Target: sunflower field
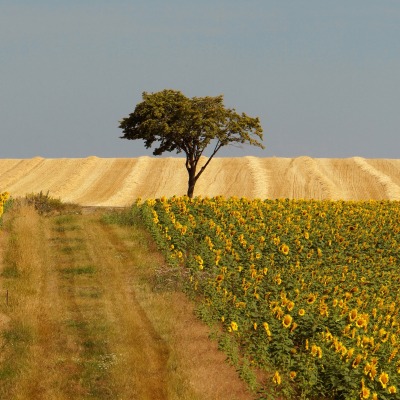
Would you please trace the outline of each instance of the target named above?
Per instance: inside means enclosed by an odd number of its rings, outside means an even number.
[[[225,332],[233,338],[250,364],[259,370],[268,372],[259,393],[264,398],[341,399],[399,399],[400,387],[400,201],[370,201],[364,202],[297,200],[252,200],[244,198],[201,198],[175,197],[147,201],[136,205],[159,244],[166,252],[169,262],[186,269],[191,289],[209,309],[215,323],[219,322]]]

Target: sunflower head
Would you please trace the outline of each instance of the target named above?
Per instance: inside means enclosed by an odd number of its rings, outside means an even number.
[[[292,323],[292,319],[291,315],[287,314],[283,317],[282,322],[282,323],[285,328],[289,328]]]
[[[387,373],[383,372],[382,372],[378,379],[381,384],[384,389],[386,388],[389,380],[389,377]]]
[[[282,384],[281,383],[281,377],[278,371],[276,371],[273,377],[273,382],[278,385]]]

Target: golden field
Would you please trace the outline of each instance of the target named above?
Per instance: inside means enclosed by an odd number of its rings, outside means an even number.
[[[368,159],[356,157],[342,159],[334,158],[313,158],[304,156],[295,158],[261,158],[248,156],[236,158],[214,158],[196,184],[195,195],[214,197],[218,195],[254,198],[284,198],[361,200],[380,199],[400,200],[400,159]],[[7,191],[15,197],[34,192],[49,192],[52,197],[86,206],[124,206],[132,204],[133,200],[139,197],[144,199],[185,195],[187,185],[187,175],[183,158],[152,158],[147,156],[136,158],[100,158],[93,156],[85,158],[72,158],[54,159],[37,157],[30,159],[0,159],[0,191]]]

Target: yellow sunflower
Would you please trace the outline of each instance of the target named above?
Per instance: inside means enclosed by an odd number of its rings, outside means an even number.
[[[282,384],[281,383],[281,377],[278,371],[276,371],[273,377],[273,382],[278,385]]]
[[[287,314],[283,317],[282,322],[282,323],[285,328],[289,328],[291,326],[292,322],[293,319],[292,319],[291,315]]]
[[[386,388],[389,381],[389,375],[387,373],[383,372],[382,372],[379,377],[379,379],[378,379],[381,384],[384,389]]]
[[[288,255],[289,251],[289,246],[285,244],[282,244],[279,249],[284,255]]]

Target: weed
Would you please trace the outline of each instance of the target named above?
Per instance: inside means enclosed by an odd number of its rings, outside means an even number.
[[[78,212],[79,206],[74,204],[62,202],[60,199],[51,197],[49,194],[49,190],[45,195],[41,190],[39,193],[31,193],[26,195],[25,200],[28,205],[33,205],[39,214],[46,214],[66,212]]]

